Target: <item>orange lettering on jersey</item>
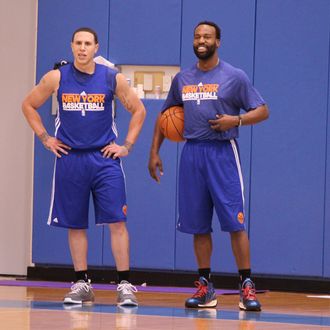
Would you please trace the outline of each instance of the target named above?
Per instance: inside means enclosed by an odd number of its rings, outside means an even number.
[[[105,101],[105,94],[98,94],[98,96],[99,100],[96,102],[104,103]]]
[[[82,95],[82,98],[84,102],[93,103],[104,103],[105,101],[105,94],[89,94],[85,95]]]
[[[218,91],[218,89],[219,85],[217,84],[209,84],[209,86],[210,90],[208,91],[213,92],[217,93]]]
[[[105,94],[90,94],[89,97],[89,102],[94,103],[104,103],[105,101]]]
[[[105,101],[105,94],[89,94],[85,95],[73,94],[62,94],[62,102],[65,103],[80,103],[81,101],[87,103],[85,102],[92,103],[104,103]]]
[[[214,92],[217,93],[218,91],[218,86],[220,85],[216,84],[205,84],[201,86],[198,86],[199,90],[199,92],[210,93]]]
[[[196,93],[198,88],[198,86],[196,85],[185,85],[187,86],[183,86],[182,92],[183,94],[190,93]]]
[[[78,103],[80,100],[80,95],[78,94],[62,94],[62,102],[66,103],[70,103],[74,102]]]

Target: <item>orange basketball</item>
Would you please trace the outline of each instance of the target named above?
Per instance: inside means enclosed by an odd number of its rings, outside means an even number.
[[[184,129],[184,112],[183,107],[179,106],[172,106],[164,111],[161,116],[160,121],[160,127],[161,131],[166,138],[174,142],[180,142],[184,141],[183,133]]]

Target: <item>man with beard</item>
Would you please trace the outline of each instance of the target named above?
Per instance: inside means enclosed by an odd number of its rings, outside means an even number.
[[[162,110],[175,105],[183,105],[185,118],[184,135],[186,142],[182,151],[179,172],[179,216],[177,227],[179,231],[194,235],[194,250],[198,265],[199,279],[195,283],[198,288],[196,293],[185,302],[185,306],[192,308],[216,307],[217,299],[211,279],[212,229],[212,216],[214,207],[220,222],[221,230],[230,233],[232,249],[238,267],[240,295],[239,309],[251,311],[261,311],[261,306],[255,295],[255,286],[251,278],[249,242],[245,227],[243,184],[237,141],[239,126],[256,124],[268,118],[268,109],[262,97],[252,85],[244,72],[219,59],[217,50],[220,46],[221,30],[214,22],[203,21],[196,25],[194,32],[193,48],[198,60],[196,65],[177,74],[173,80],[171,88]],[[159,115],[155,126],[149,161],[149,171],[152,178],[159,182],[159,174],[163,176],[163,167],[159,152],[164,137],[160,130]],[[240,115],[240,109],[246,110],[244,114]]]

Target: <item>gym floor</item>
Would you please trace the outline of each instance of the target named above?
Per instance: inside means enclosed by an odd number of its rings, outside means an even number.
[[[141,289],[137,294],[139,301],[139,307],[116,307],[116,286],[94,286],[96,300],[93,305],[73,306],[66,306],[62,304],[63,297],[70,287],[70,283],[34,282],[10,280],[2,280],[0,284],[0,329],[34,330],[38,329],[46,330],[65,329],[74,330],[91,329],[95,330],[112,329],[124,330],[129,329],[188,329],[209,330],[213,329],[236,330],[300,329],[330,329],[330,295],[322,294],[272,292],[268,291],[257,294],[262,306],[262,312],[246,312],[238,310],[238,292],[222,290],[218,294],[218,305],[216,309],[184,309],[184,302],[191,294],[188,289],[151,287]]]

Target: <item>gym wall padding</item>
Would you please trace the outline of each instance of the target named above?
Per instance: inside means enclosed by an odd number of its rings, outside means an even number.
[[[100,41],[100,54],[116,64],[155,65],[177,65],[184,68],[196,62],[192,47],[194,25],[201,20],[213,20],[222,27],[220,58],[244,70],[268,103],[271,115],[269,120],[253,127],[241,128],[239,141],[244,178],[248,230],[251,242],[252,267],[255,273],[269,275],[307,276],[330,278],[330,224],[329,95],[329,62],[330,2],[326,0],[280,0],[276,1],[258,0],[206,0],[202,3],[196,0],[158,1],[145,0],[135,1],[103,0],[95,2],[73,0],[69,2],[56,0],[51,2],[39,1],[37,80],[52,67],[54,62],[62,58],[71,59],[70,42],[72,31],[79,26],[90,26],[98,32]],[[141,135],[131,155],[123,160],[127,181],[128,211],[128,224],[131,240],[131,263],[134,268],[176,270],[196,270],[196,264],[192,247],[192,236],[176,232],[177,167],[182,144],[167,142],[161,147],[165,173],[159,185],[149,177],[147,164],[155,118],[162,105],[163,100],[145,100],[147,118]],[[35,150],[33,235],[33,260],[34,264],[71,265],[68,247],[66,230],[49,228],[46,224],[48,215],[54,157],[36,139]],[[109,234],[107,228],[94,226],[93,210],[90,210],[90,237],[89,262],[91,266],[113,266],[114,262],[109,249]],[[221,232],[214,216],[214,253],[211,266],[215,272],[236,273],[236,268],[230,245],[229,235]],[[117,123],[120,133],[119,142],[125,138],[129,115],[117,101]],[[54,133],[54,122],[49,101],[39,110],[49,134]]]
[[[264,124],[253,128],[251,183],[251,217],[253,221],[250,234],[255,271],[270,274],[278,274],[316,276],[324,276],[324,252],[330,248],[325,246],[324,235],[330,235],[324,232],[325,215],[323,206],[330,201],[325,199],[328,98],[329,85],[328,76],[329,54],[329,29],[330,3],[326,1],[280,1],[258,1],[256,22],[255,85],[261,88],[264,96],[269,101],[272,111],[270,120]]]
[[[110,0],[110,13],[109,36],[110,48],[109,55],[114,63],[119,64],[150,65],[180,65],[181,1],[175,0],[158,1],[152,0],[134,1]]]
[[[323,263],[324,270],[323,275],[325,277],[330,278],[330,201],[330,145],[329,140],[330,142],[330,101],[329,103],[330,97],[330,93],[329,82],[328,84],[328,97],[327,128],[326,145],[327,149],[326,164],[326,182],[324,198],[325,210],[324,232],[323,249],[324,252]],[[330,80],[330,37],[329,39],[329,55],[328,64],[329,62],[328,69],[328,83]]]

